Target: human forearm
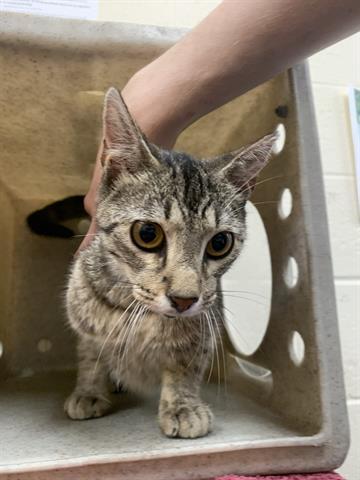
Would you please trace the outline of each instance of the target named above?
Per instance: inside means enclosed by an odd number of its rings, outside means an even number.
[[[180,132],[190,124],[207,113],[261,83],[304,58],[360,29],[360,1],[354,0],[225,0],[206,18],[180,41],[161,56],[138,72],[130,81],[123,91],[123,95],[139,124],[151,140],[164,146],[171,147]]]

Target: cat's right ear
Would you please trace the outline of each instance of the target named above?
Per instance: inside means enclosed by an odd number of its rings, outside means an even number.
[[[157,161],[151,152],[149,146],[145,137],[133,119],[119,91],[112,86],[105,95],[103,115],[103,135],[104,147],[101,162],[107,173],[109,178],[114,178],[124,174],[132,174],[137,173],[141,170],[157,163]]]
[[[277,142],[280,136],[281,129],[278,126],[275,131],[270,134],[264,136],[254,143],[246,146],[240,149],[210,160],[210,164],[213,169],[221,180],[228,182],[234,186],[242,196],[246,199],[250,196],[256,184],[256,177],[266,165],[272,156],[277,150]]]

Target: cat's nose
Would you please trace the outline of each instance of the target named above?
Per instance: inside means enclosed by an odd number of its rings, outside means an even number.
[[[198,301],[198,297],[189,297],[187,298],[183,297],[169,296],[170,301],[172,306],[180,313],[181,313],[189,309],[192,305]]]

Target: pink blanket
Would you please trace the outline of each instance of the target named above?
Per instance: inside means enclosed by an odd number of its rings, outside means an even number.
[[[319,473],[317,474],[309,474],[303,475],[297,474],[291,475],[269,476],[258,476],[254,477],[230,475],[219,477],[212,480],[346,480],[335,473]]]

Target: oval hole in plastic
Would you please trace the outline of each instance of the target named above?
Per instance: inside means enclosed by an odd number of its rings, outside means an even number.
[[[290,357],[293,362],[296,366],[300,366],[303,362],[305,357],[305,344],[303,339],[301,335],[298,331],[293,331],[291,334],[289,344],[289,351]]]
[[[278,207],[278,211],[280,218],[284,220],[289,217],[292,211],[293,203],[292,195],[290,190],[289,188],[285,188],[282,192],[280,198],[279,204]]]
[[[284,271],[284,281],[288,288],[293,288],[297,285],[299,277],[299,272],[298,265],[294,257],[289,257],[285,268]]]
[[[286,130],[284,124],[281,123],[277,125],[276,130],[277,138],[273,147],[273,153],[276,155],[280,154],[283,150],[285,146],[286,140]]]
[[[222,285],[224,308],[223,312],[225,326],[231,341],[236,351],[244,355],[251,355],[259,348],[267,329],[271,310],[272,282],[272,275],[270,251],[267,236],[263,222],[256,208],[251,202],[247,202],[246,208],[248,231],[247,238],[242,252],[230,270],[222,277]]]

